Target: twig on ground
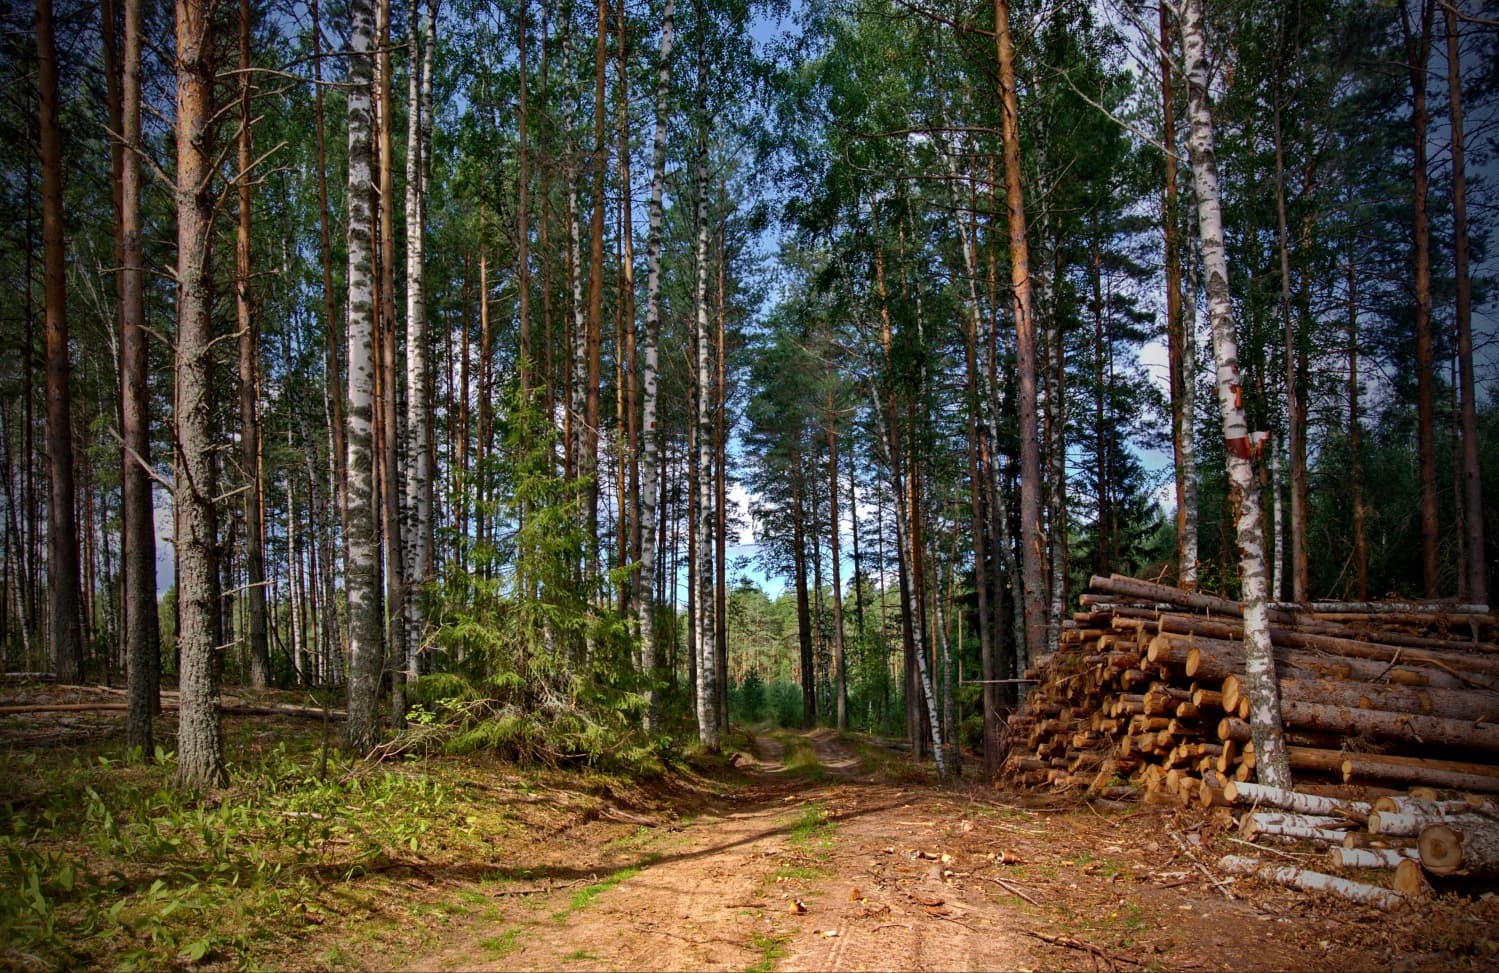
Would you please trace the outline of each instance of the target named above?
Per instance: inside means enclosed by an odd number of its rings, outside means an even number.
[[[1173,831],[1167,832],[1182,851],[1193,863],[1196,868],[1230,901],[1235,901],[1235,897],[1223,882],[1213,876],[1203,863],[1195,856],[1180,835]]]
[[[1067,936],[1053,935],[1038,931],[1026,929],[1024,933],[1052,945],[1083,951],[1105,962],[1112,971],[1117,963],[1123,963],[1135,966],[1145,966],[1143,962],[1130,957],[1112,953],[1090,943]]]
[[[984,876],[977,876],[982,880],[989,881],[997,885],[1027,902],[1040,908],[1041,903],[1021,889],[1001,879]]]

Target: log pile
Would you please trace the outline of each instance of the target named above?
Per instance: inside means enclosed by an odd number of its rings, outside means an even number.
[[[1009,781],[1120,798],[1137,794],[1148,803],[1226,806],[1225,786],[1254,779],[1255,762],[1243,675],[1242,608],[1228,599],[1114,575],[1093,578],[1055,653],[1031,674],[1038,683],[1009,723],[1013,748],[1005,766]],[[1270,614],[1288,751],[1298,785],[1301,781],[1396,789],[1414,785],[1499,795],[1499,621],[1483,606],[1437,603],[1382,603],[1273,604]]]

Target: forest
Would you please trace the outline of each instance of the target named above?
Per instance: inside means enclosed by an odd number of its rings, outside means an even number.
[[[1010,745],[1005,725],[1094,575],[1125,575],[1242,601],[1251,698],[1274,676],[1266,614],[1278,605],[1399,598],[1485,608],[1499,555],[1499,350],[1491,243],[1499,146],[1499,8],[1486,0],[1161,0],[632,0],[39,0],[0,13],[0,277],[0,591],[0,664],[10,685],[115,687],[123,721],[99,759],[151,767],[184,794],[225,789],[257,758],[224,724],[236,700],[324,724],[320,760],[386,761],[424,751],[646,774],[689,753],[731,751],[741,726],[824,727],[895,739],[944,779],[996,776]],[[1253,718],[1263,780],[1280,778],[1273,707]]]
[[[743,689],[775,690],[787,722],[900,730],[915,745],[969,743],[994,771],[999,720],[1090,574],[1127,573],[1238,595],[1242,511],[1254,503],[1265,548],[1261,597],[1292,601],[1394,594],[1486,603],[1495,507],[1493,298],[1486,274],[1497,76],[1493,19],[1440,4],[1222,5],[1198,24],[1203,65],[1183,61],[1180,12],[1094,4],[990,6],[650,4],[161,5],[128,0],[7,14],[3,271],[8,281],[3,405],[0,636],[6,670],[130,683],[129,746],[153,752],[152,716],[163,677],[184,692],[181,780],[197,786],[224,779],[213,705],[221,684],[347,688],[349,746],[366,753],[417,704],[480,694],[559,734],[684,731],[712,749]],[[1221,410],[1216,375],[1237,359],[1231,412]],[[1212,162],[1217,228],[1206,222],[1201,162]],[[728,560],[740,535],[754,536],[752,555]]]

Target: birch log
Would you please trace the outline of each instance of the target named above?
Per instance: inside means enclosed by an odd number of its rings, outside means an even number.
[[[1232,874],[1257,877],[1263,880],[1311,891],[1326,892],[1360,904],[1373,905],[1386,910],[1392,910],[1404,903],[1405,899],[1398,893],[1379,887],[1291,866],[1264,865],[1256,859],[1238,855],[1227,855],[1218,861],[1219,868]]]

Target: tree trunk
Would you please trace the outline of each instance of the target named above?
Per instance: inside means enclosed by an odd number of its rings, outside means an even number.
[[[219,691],[222,657],[217,639],[220,591],[217,554],[214,410],[211,250],[213,209],[212,87],[214,74],[209,10],[204,0],[176,0],[177,171],[175,192],[178,229],[178,317],[176,351],[175,514],[177,545],[179,682],[178,781],[188,788],[211,788],[226,785]]]
[[[695,6],[698,31],[698,66],[696,90],[697,138],[694,194],[696,355],[696,448],[698,543],[696,570],[695,637],[698,662],[696,695],[699,743],[712,753],[719,749],[717,702],[716,657],[713,619],[713,488],[712,341],[708,303],[709,220],[708,177],[708,119],[707,104],[708,67],[706,25],[700,1]]]
[[[372,270],[374,254],[370,229],[371,154],[371,78],[374,29],[372,0],[352,0],[348,103],[348,322],[347,502],[348,511],[346,587],[350,623],[348,691],[348,743],[351,750],[362,755],[372,749],[379,739],[378,699],[384,657],[375,522],[373,417],[375,297]]]
[[[407,445],[404,488],[406,516],[402,537],[405,589],[403,611],[405,630],[404,680],[409,693],[419,676],[419,653],[422,635],[421,593],[433,579],[433,554],[431,544],[432,486],[427,440],[431,431],[426,419],[430,396],[425,257],[425,224],[428,114],[426,103],[430,97],[436,17],[429,0],[424,32],[417,29],[417,9],[412,9],[407,32],[409,61],[407,145],[405,202],[407,307],[406,418]]]
[[[647,248],[648,275],[645,332],[641,350],[642,370],[641,462],[639,503],[640,567],[637,607],[641,649],[641,667],[647,677],[647,729],[655,733],[660,727],[660,697],[658,683],[661,658],[654,630],[657,522],[657,473],[659,464],[659,432],[657,426],[657,379],[661,310],[662,229],[667,127],[669,116],[670,61],[673,33],[673,0],[666,0],[662,22],[655,110],[656,120],[652,154],[652,177]]]
[[[1355,596],[1362,601],[1368,599],[1368,566],[1361,468],[1361,433],[1359,376],[1358,319],[1359,312],[1355,250],[1357,241],[1350,237],[1347,270],[1348,354],[1349,478],[1352,513],[1353,557],[1356,582]]]
[[[598,515],[599,487],[597,469],[599,431],[602,333],[603,251],[605,196],[605,178],[608,156],[605,138],[605,80],[607,60],[606,41],[608,35],[607,0],[597,0],[593,167],[594,198],[590,229],[587,352],[587,387],[583,453],[586,464],[579,474],[588,477],[585,514],[588,571],[592,578],[599,575],[598,537]]]
[[[1175,113],[1172,47],[1168,4],[1160,4],[1159,11],[1160,68],[1162,81],[1164,168],[1165,175],[1162,208],[1168,356],[1168,377],[1172,423],[1175,484],[1178,585],[1189,590],[1196,587],[1195,531],[1190,545],[1194,550],[1188,560],[1188,495],[1190,490],[1195,501],[1195,470],[1188,469],[1184,447],[1192,417],[1193,390],[1187,381],[1186,342],[1182,287],[1182,263],[1179,228]]]
[[[1434,382],[1430,239],[1428,200],[1427,144],[1429,123],[1426,85],[1435,0],[1419,0],[1419,22],[1413,35],[1409,13],[1404,2],[1400,5],[1412,99],[1414,152],[1413,157],[1414,211],[1413,262],[1415,309],[1415,359],[1417,390],[1419,474],[1419,517],[1421,530],[1423,583],[1425,597],[1436,598],[1439,586],[1439,529],[1436,472],[1434,412]]]
[[[39,103],[38,116],[42,186],[47,425],[47,446],[50,476],[48,512],[50,651],[51,661],[59,683],[82,683],[84,666],[80,612],[79,545],[76,521],[71,418],[69,342],[66,306],[66,266],[58,79],[51,0],[37,0],[35,10]]]
[[[1469,271],[1469,240],[1467,223],[1464,124],[1457,13],[1453,5],[1444,5],[1447,39],[1449,95],[1452,139],[1454,252],[1459,373],[1460,377],[1463,462],[1462,469],[1469,601],[1486,604],[1488,585],[1483,502],[1477,419],[1477,387],[1475,383],[1471,316],[1472,283]]]
[[[338,319],[332,267],[331,216],[327,180],[327,161],[322,72],[321,30],[319,16],[319,0],[310,0],[310,9],[313,56],[315,122],[317,141],[317,176],[320,246],[325,323],[325,353],[326,385],[330,391],[332,451],[339,518],[345,537],[348,532],[348,475],[345,436],[345,389],[340,365]]]
[[[717,680],[717,712],[720,734],[727,734],[729,727],[728,685],[729,681],[727,597],[727,440],[726,421],[727,399],[726,296],[725,290],[727,255],[722,229],[720,233],[716,316],[717,324],[715,393],[713,407],[714,529],[714,650]],[[726,196],[720,184],[720,197]]]
[[[1031,305],[1031,286],[1022,181],[1018,108],[1008,0],[995,0],[995,28],[1000,87],[1013,311],[1016,329],[1017,404],[1019,425],[1021,477],[1020,523],[1023,573],[1020,586],[1025,626],[1025,648],[1027,665],[1035,665],[1045,649],[1043,565],[1045,540],[1040,511],[1042,489],[1037,420],[1036,334]]]
[[[1289,788],[1290,772],[1281,731],[1275,670],[1268,621],[1264,539],[1258,484],[1254,474],[1240,386],[1237,348],[1213,144],[1213,121],[1208,97],[1209,79],[1201,0],[1181,0],[1178,16],[1185,62],[1191,127],[1191,157],[1198,207],[1198,221],[1217,368],[1217,392],[1222,418],[1227,472],[1238,495],[1237,542],[1239,547],[1246,673],[1252,702],[1251,717],[1260,783]]]
[[[242,497],[245,534],[248,640],[251,686],[264,689],[271,679],[267,627],[266,579],[264,556],[264,532],[261,515],[263,487],[260,468],[260,423],[258,415],[258,335],[250,301],[252,205],[251,75],[250,66],[251,9],[249,0],[239,0],[239,129],[236,142],[238,151],[235,300],[238,335],[240,454],[241,473],[247,488]]]
[[[843,733],[848,727],[847,704],[847,670],[845,652],[841,566],[837,424],[838,417],[832,383],[834,377],[830,371],[829,377],[827,427],[829,492],[829,532],[832,581],[836,724],[838,731]]]
[[[1300,343],[1290,306],[1290,262],[1284,179],[1284,158],[1281,103],[1277,94],[1273,108],[1273,128],[1277,221],[1277,243],[1280,283],[1280,307],[1284,340],[1289,478],[1289,566],[1293,601],[1300,603],[1308,600],[1308,559],[1306,546],[1307,503],[1305,427],[1306,423],[1299,385]]]
[[[141,203],[141,56],[143,21],[142,0],[125,0],[121,130],[123,144],[120,199],[121,207],[122,267],[120,272],[122,493],[122,576],[124,611],[123,635],[129,707],[126,724],[126,747],[139,750],[148,760],[153,754],[153,716],[159,709],[160,653],[156,593],[154,506],[149,472],[150,450],[148,355],[144,325],[144,262]]]
[[[794,450],[790,458],[791,511],[793,534],[793,565],[803,711],[802,724],[805,729],[816,725],[817,715],[815,684],[815,668],[806,574],[806,533],[800,450]]]

